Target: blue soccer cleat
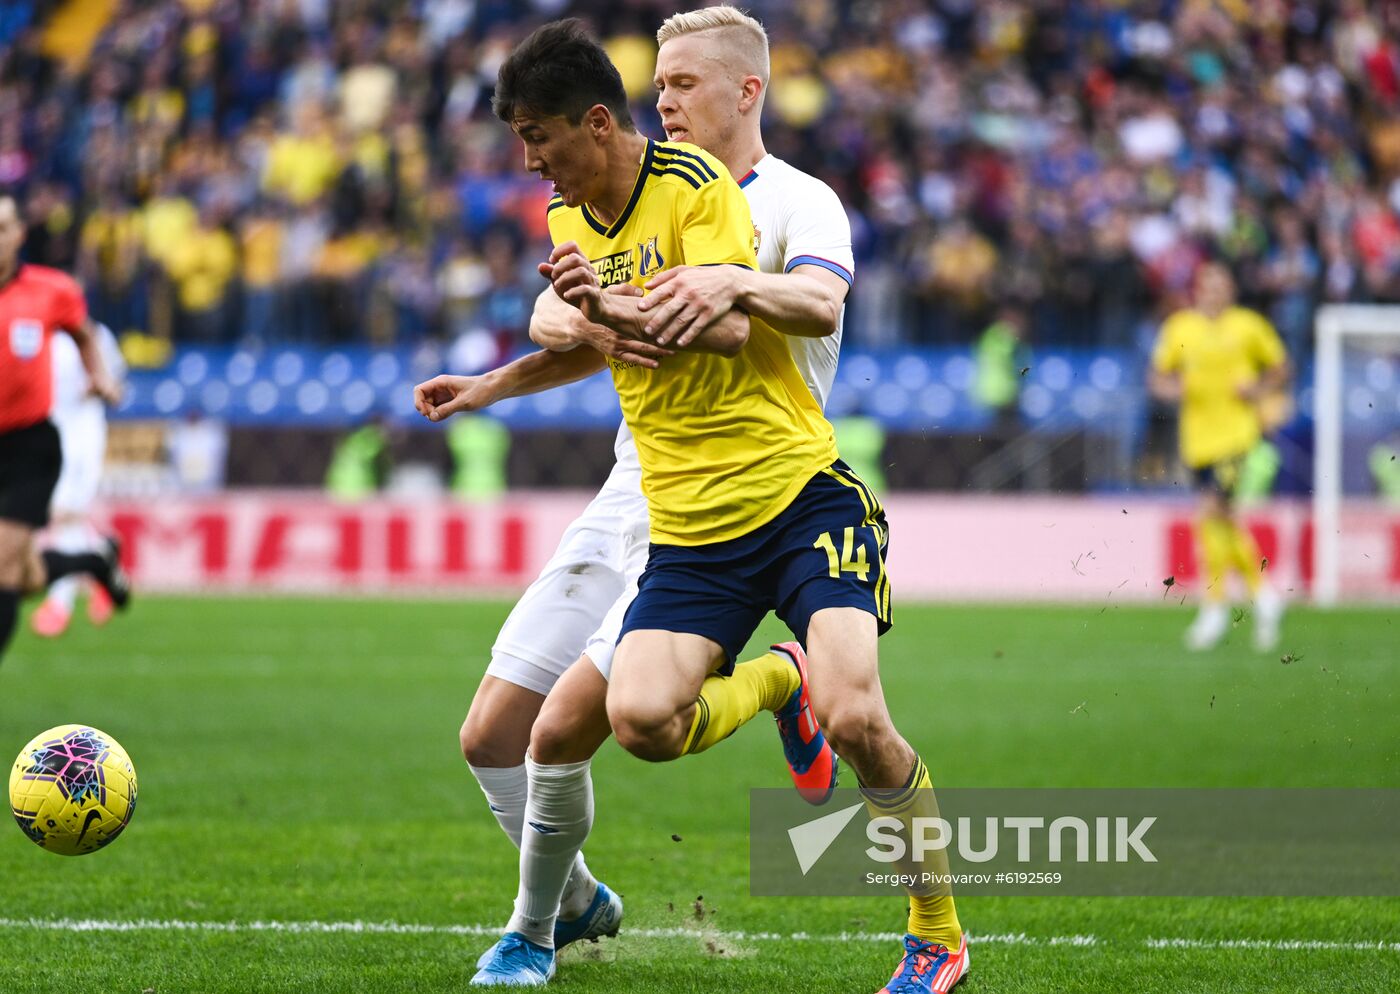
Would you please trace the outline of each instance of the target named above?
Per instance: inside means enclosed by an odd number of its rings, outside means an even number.
[[[581,940],[597,941],[600,937],[616,937],[624,914],[622,899],[599,881],[593,899],[585,912],[577,918],[567,921],[556,919],[554,930],[554,948],[556,953],[568,945]],[[482,953],[476,964],[478,968],[484,968],[495,952],[495,946]]]
[[[825,804],[837,785],[838,761],[820,729],[811,709],[805,651],[796,641],[772,645],[769,650],[790,660],[799,673],[800,683],[786,706],[774,715],[793,782],[803,799],[814,805]]]
[[[470,982],[474,986],[543,986],[555,975],[555,951],[533,944],[518,932],[508,932],[488,952],[484,961]]]
[[[556,919],[553,937],[556,952],[573,943],[584,939],[596,942],[600,937],[616,937],[623,917],[623,904],[620,898],[600,881],[597,885],[594,897],[586,911],[578,918],[568,921]]]
[[[969,966],[967,938],[964,933],[957,951],[952,953],[946,946],[922,941],[912,934],[904,937],[904,956],[888,983],[876,994],[946,994],[967,975]]]

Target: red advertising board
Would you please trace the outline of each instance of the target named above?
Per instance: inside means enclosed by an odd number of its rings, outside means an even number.
[[[523,588],[548,558],[564,529],[592,495],[581,492],[514,494],[496,504],[464,505],[448,501],[339,503],[320,495],[269,491],[109,505],[104,515],[123,539],[135,582],[150,591],[455,592],[487,589],[508,592]],[[1143,601],[1181,595],[1200,580],[1189,502],[1139,499],[894,495],[886,502],[891,531],[889,566],[895,597],[917,600]],[[1400,511],[1368,505],[1344,513],[1344,592],[1370,599],[1400,599]],[[1243,515],[1261,548],[1261,570],[1294,598],[1305,597],[1312,572],[1309,504],[1279,501]]]

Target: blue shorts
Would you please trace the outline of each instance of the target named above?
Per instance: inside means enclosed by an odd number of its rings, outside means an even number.
[[[648,561],[622,625],[618,641],[631,630],[660,630],[698,634],[721,645],[727,662],[720,672],[730,673],[739,652],[771,609],[805,646],[809,621],[818,610],[831,607],[854,607],[875,615],[880,635],[891,627],[891,590],[884,563],[889,534],[884,512],[873,492],[841,461],[814,475],[789,506],[772,521],[739,538],[698,546],[650,545]]]

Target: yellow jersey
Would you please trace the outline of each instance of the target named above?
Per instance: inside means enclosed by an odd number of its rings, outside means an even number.
[[[648,502],[653,543],[692,546],[725,541],[747,534],[782,513],[813,475],[837,459],[833,431],[798,371],[782,333],[753,318],[748,342],[735,358],[689,351],[667,358],[654,370],[610,359],[609,365],[625,419],[634,436],[642,469],[642,488]],[[601,223],[587,205],[570,209],[556,196],[546,214],[554,244],[576,241],[605,286],[629,282],[639,287],[662,271],[680,265],[737,265],[756,269],[755,233],[745,197],[722,163],[694,145],[648,141],[627,206],[611,226]]]
[[[1238,396],[1240,389],[1254,384],[1264,370],[1283,365],[1287,354],[1274,328],[1261,314],[1246,308],[1232,306],[1213,320],[1199,310],[1185,309],[1170,315],[1160,330],[1152,355],[1152,368],[1164,374],[1180,374],[1183,388],[1180,417],[1180,443],[1182,459],[1188,467],[1199,468],[1247,453],[1260,439],[1261,429],[1258,406]]]

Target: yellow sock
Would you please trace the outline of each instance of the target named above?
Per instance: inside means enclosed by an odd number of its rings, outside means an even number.
[[[1258,548],[1251,534],[1242,524],[1227,523],[1231,533],[1231,558],[1235,567],[1239,572],[1251,595],[1257,593],[1261,583],[1261,562]]]
[[[904,787],[893,790],[863,789],[867,810],[871,817],[895,817],[908,826],[914,817],[936,817],[938,813],[930,776],[922,759],[916,757],[915,769]],[[953,897],[946,886],[941,886],[938,893],[909,893],[908,932],[924,941],[946,946],[955,952],[960,946],[962,932]],[[946,854],[940,852],[937,856],[927,859],[916,867],[910,867],[914,872],[949,873]]]
[[[1200,522],[1198,529],[1204,560],[1206,585],[1203,598],[1210,602],[1220,602],[1226,598],[1226,573],[1234,560],[1234,539],[1232,525],[1224,519],[1209,517]]]
[[[789,660],[772,653],[765,653],[762,657],[738,664],[730,677],[711,676],[704,681],[696,706],[696,712],[683,749],[683,755],[702,752],[727,737],[762,710],[775,711],[785,705],[799,685],[798,671]]]

